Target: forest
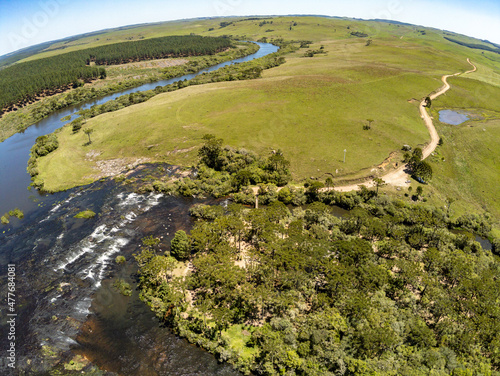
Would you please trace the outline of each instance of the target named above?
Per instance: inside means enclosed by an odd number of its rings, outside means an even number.
[[[211,55],[226,49],[232,46],[230,39],[219,37],[206,37],[192,35],[188,36],[173,36],[118,43],[77,51],[71,52],[56,56],[15,64],[0,71],[0,114],[36,101],[39,97],[52,95],[66,90],[70,88],[75,88],[93,80],[106,78],[106,69],[97,65],[110,65],[150,59],[203,55]]]
[[[473,234],[486,234],[492,229],[487,217],[467,214],[452,221],[447,212],[423,202],[391,198],[373,190],[343,193],[321,188],[320,182],[307,182],[304,189],[287,187],[270,194],[268,181],[281,179],[280,185],[287,184],[287,162],[281,153],[259,161],[222,146],[221,140],[208,136],[200,152],[199,171],[204,170],[203,176],[231,171],[229,179],[240,191],[256,177],[263,177],[258,200],[267,195],[266,205],[256,209],[234,202],[227,205],[194,205],[189,212],[197,220],[189,234],[179,229],[168,247],[153,237],[146,238],[135,256],[139,266],[139,284],[141,295],[161,320],[169,324],[178,334],[203,347],[247,374],[274,375],[500,375],[500,266],[498,257],[500,242],[493,241],[493,251],[483,250]],[[334,204],[350,209],[345,215],[335,215]],[[206,180],[204,184],[194,183],[199,189],[210,186]],[[286,205],[295,198],[298,206]],[[190,181],[204,180],[198,175]]]

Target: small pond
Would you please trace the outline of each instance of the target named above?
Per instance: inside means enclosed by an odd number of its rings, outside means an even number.
[[[450,110],[443,110],[439,111],[439,121],[446,124],[453,125],[459,125],[470,119],[468,115],[466,114]]]

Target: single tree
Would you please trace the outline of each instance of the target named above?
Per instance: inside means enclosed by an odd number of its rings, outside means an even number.
[[[182,230],[180,230],[175,233],[174,237],[171,241],[171,255],[179,260],[183,260],[188,258],[190,254],[190,245],[189,240],[187,234]]]
[[[333,188],[334,186],[333,180],[332,177],[327,177],[325,181],[325,184],[328,189]]]
[[[430,108],[432,104],[432,101],[430,97],[426,97],[425,100],[425,104],[424,106],[428,108]]]
[[[418,186],[416,190],[416,194],[418,198],[419,197],[423,194],[423,190],[422,186]]]
[[[376,194],[378,197],[379,188],[385,186],[386,184],[386,183],[383,179],[379,178],[374,178],[374,182],[376,187]]]
[[[427,182],[432,179],[433,172],[432,168],[429,163],[428,164],[426,161],[422,161],[416,165],[413,169],[412,171],[415,176],[420,178]]]
[[[421,148],[415,148],[412,153],[417,159],[418,157],[418,161],[421,161],[423,157],[423,152]]]
[[[212,134],[205,134],[202,139],[205,140],[205,144],[201,147],[198,153],[202,163],[209,167],[217,170],[220,166],[219,158],[222,153],[222,149],[223,139],[217,138]]]
[[[79,114],[83,119],[83,123],[85,124],[87,119],[91,117],[91,110],[89,109],[83,109],[85,110],[81,110],[78,112],[76,113]]]
[[[86,128],[85,130],[84,128],[84,133],[88,136],[89,140],[89,144],[91,144],[92,143],[91,138],[91,136],[90,136],[94,131],[94,129],[90,128]]]
[[[238,192],[242,186],[248,186],[252,181],[252,173],[247,169],[243,169],[236,172],[232,177],[232,181],[233,185],[237,188]]]

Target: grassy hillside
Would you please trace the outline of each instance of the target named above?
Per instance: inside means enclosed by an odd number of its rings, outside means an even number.
[[[418,101],[441,86],[441,75],[470,70],[468,57],[478,66],[478,71],[464,78],[452,79],[452,90],[435,102],[434,107],[488,109],[489,119],[499,119],[498,110],[487,105],[497,96],[500,85],[500,59],[498,54],[465,47],[445,40],[442,36],[451,34],[436,30],[396,24],[310,17],[280,17],[266,20],[223,20],[232,24],[220,28],[220,20],[183,21],[110,33],[110,39],[129,38],[131,34],[149,37],[181,32],[208,35],[236,35],[247,39],[282,38],[289,40],[311,40],[313,44],[286,56],[287,62],[281,66],[265,71],[261,79],[241,82],[227,82],[186,88],[179,91],[160,95],[144,103],[92,119],[87,125],[95,130],[92,146],[84,146],[85,134],[72,135],[68,128],[59,133],[61,147],[54,153],[40,160],[40,175],[49,189],[60,189],[88,182],[92,175],[97,176],[92,168],[97,161],[119,158],[130,161],[139,158],[185,165],[194,164],[203,133],[212,133],[222,138],[232,147],[244,147],[263,154],[280,147],[291,161],[293,177],[297,181],[311,177],[323,179],[331,173],[337,184],[383,173],[400,162],[401,145],[423,146],[430,138],[418,112]],[[432,159],[435,175],[436,194],[433,199],[442,203],[449,194],[462,202],[454,205],[463,211],[488,209],[495,191],[482,189],[480,177],[486,170],[492,185],[499,180],[488,162],[475,170],[454,170],[437,157]],[[481,148],[483,138],[475,134],[473,138],[459,127],[441,127],[437,129],[448,141],[439,151],[446,160],[456,162],[464,141],[475,142],[474,149],[481,149],[477,158],[494,160],[498,152],[492,143],[490,153]],[[104,42],[92,37],[78,42],[87,46]],[[450,190],[450,182],[466,181],[471,183],[466,190],[460,184]],[[324,52],[309,58],[303,56],[309,49]],[[362,130],[368,119],[374,119],[370,130]],[[84,156],[91,151],[96,155],[90,162]],[[351,33],[366,33],[367,37],[356,37]],[[344,148],[347,152],[346,164],[342,162]],[[484,137],[485,142],[493,143],[494,137]],[[497,132],[492,121],[488,127]]]

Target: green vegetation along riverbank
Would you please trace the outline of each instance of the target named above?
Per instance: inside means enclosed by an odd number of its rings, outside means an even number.
[[[262,375],[394,375],[409,374],[464,375],[499,375],[500,357],[498,297],[500,270],[498,257],[482,249],[469,233],[455,234],[447,229],[454,225],[443,211],[421,203],[409,204],[382,196],[328,192],[319,197],[322,202],[311,200],[309,206],[291,210],[278,200],[265,208],[249,209],[239,205],[194,207],[191,212],[199,219],[188,236],[180,232],[175,235],[169,252],[160,251],[157,243],[149,241],[135,255],[140,267],[141,295],[160,319],[171,325],[178,334],[216,354],[220,360],[230,362],[245,373],[252,372]],[[355,195],[359,201],[345,218],[336,218],[327,204],[332,196]],[[466,227],[473,223],[465,220]]]
[[[99,68],[94,65],[111,65],[144,60],[149,60],[170,57],[180,57],[206,55],[212,55],[232,47],[231,41],[227,38],[215,38],[196,36],[173,36],[171,37],[157,38],[133,42],[113,44],[64,54],[54,57],[19,63],[4,69],[0,70],[0,115],[33,102],[42,96],[50,96],[70,86],[77,87],[96,78],[105,78],[106,72],[104,68]]]
[[[119,174],[127,165],[137,164],[137,159],[126,156],[114,160],[113,174],[111,173],[106,162],[100,171],[96,171],[89,162],[101,157],[101,153],[95,151],[94,146],[102,140],[102,130],[92,126],[95,116],[107,113],[114,114],[127,107],[150,103],[157,96],[165,95],[165,93],[173,94],[187,87],[200,87],[207,83],[253,79],[260,77],[263,70],[283,64],[285,60],[280,56],[295,48],[290,45],[277,52],[253,61],[228,66],[213,72],[203,74],[189,81],[184,81],[133,95],[125,95],[117,99],[95,107],[89,110],[86,117],[92,118],[83,125],[81,118],[76,120],[52,134],[59,146],[75,142],[77,146],[72,150],[61,147],[51,149],[47,154],[42,146],[43,156],[35,150],[32,150],[28,171],[33,178],[33,184],[37,187],[51,192],[65,189],[97,180],[102,177]],[[140,161],[160,161],[164,158],[157,152],[162,149],[159,143],[144,146],[152,153],[150,157],[141,158]],[[134,128],[123,127],[122,131],[127,132],[132,137],[136,138],[136,143],[142,143],[147,140],[144,133],[135,132]],[[166,135],[164,126],[160,126],[154,133],[159,132],[162,138],[172,140],[172,134]],[[120,153],[124,146],[118,138],[111,137],[117,141],[114,152]],[[91,129],[94,134],[90,140],[84,132]],[[88,142],[81,148],[82,134]],[[50,172],[48,176],[44,169],[49,166]],[[45,138],[39,138],[38,142],[44,142]],[[62,155],[66,155],[61,161]],[[35,149],[40,147],[35,145]],[[73,165],[76,161],[77,165]]]

